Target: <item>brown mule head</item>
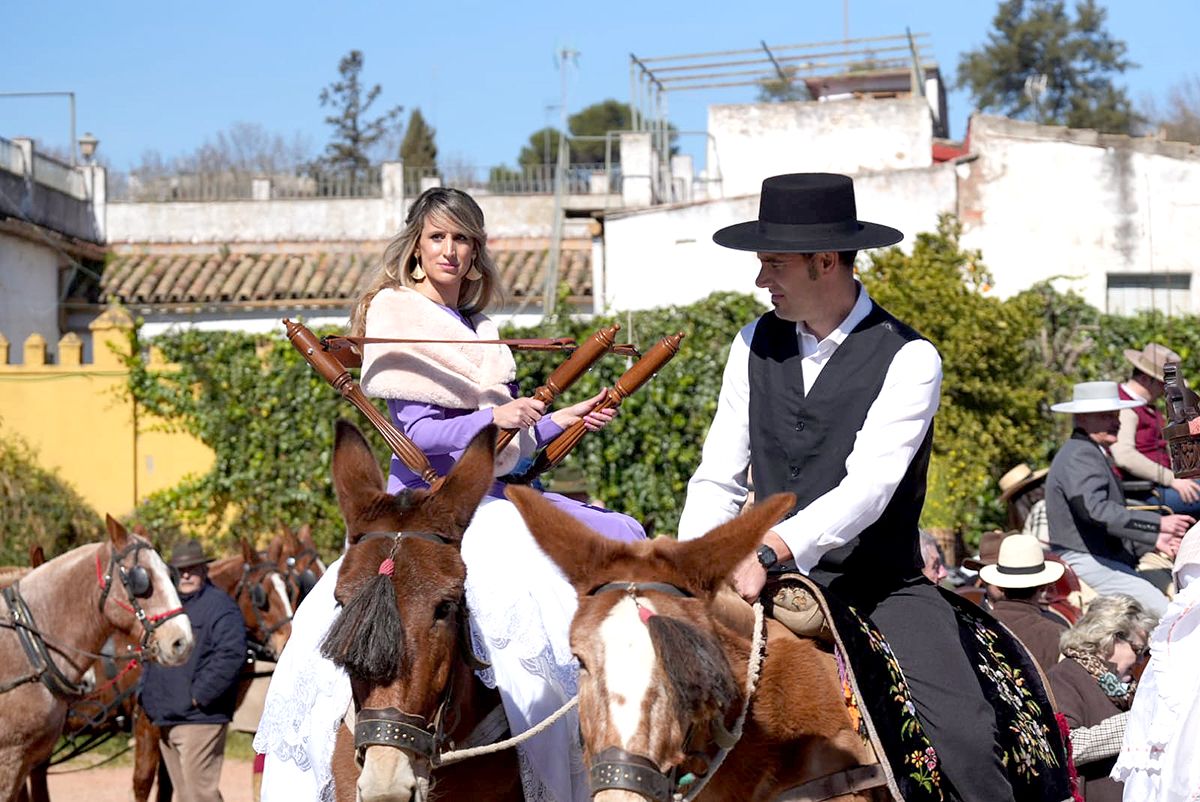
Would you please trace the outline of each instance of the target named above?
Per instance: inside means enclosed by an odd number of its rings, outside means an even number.
[[[473,439],[463,456],[436,491],[406,491],[394,496],[386,492],[386,481],[362,434],[351,424],[339,420],[335,440],[332,475],[351,544],[340,566],[335,596],[343,609],[322,644],[322,653],[350,674],[358,720],[356,739],[362,770],[358,782],[359,799],[406,800],[427,782],[431,768],[430,753],[437,750],[433,724],[446,705],[455,675],[471,677],[459,647],[466,623],[464,588],[466,572],[458,547],[475,510],[492,483],[495,426],[489,426]],[[410,739],[387,740],[388,722],[405,722]]]
[[[525,487],[509,487],[506,494],[517,505],[534,538],[576,588],[580,603],[571,628],[571,646],[580,662],[579,709],[585,756],[590,763],[605,762],[617,752],[646,759],[667,776],[686,762],[690,750],[711,746],[710,731],[732,728],[743,703],[747,647],[733,648],[734,638],[713,618],[712,600],[737,565],[795,503],[791,494],[776,494],[699,539],[683,542],[663,538],[627,544],[606,540]],[[605,799],[638,798],[618,791],[604,791]]]
[[[101,545],[96,555],[97,579],[100,586],[100,611],[116,629],[140,640],[143,647],[148,649],[151,657],[166,666],[180,665],[186,660],[195,642],[189,619],[182,612],[182,606],[166,565],[149,540],[140,534],[131,534],[110,514],[106,519],[109,541]]]

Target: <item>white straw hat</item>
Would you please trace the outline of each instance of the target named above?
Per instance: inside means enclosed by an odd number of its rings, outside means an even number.
[[[1041,544],[1034,535],[1012,534],[1001,540],[998,561],[994,564],[981,567],[979,574],[983,582],[1003,588],[1028,588],[1053,583],[1064,574],[1064,566],[1057,562],[1046,562]]]
[[[1141,399],[1126,400],[1120,397],[1117,383],[1108,381],[1078,383],[1074,385],[1072,401],[1055,404],[1050,408],[1055,412],[1075,414],[1112,411],[1142,406],[1147,402]]]

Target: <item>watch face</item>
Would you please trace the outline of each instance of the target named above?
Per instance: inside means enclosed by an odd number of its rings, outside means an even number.
[[[769,546],[764,544],[758,548],[756,554],[759,561],[765,568],[770,568],[775,565],[778,560],[776,552]]]

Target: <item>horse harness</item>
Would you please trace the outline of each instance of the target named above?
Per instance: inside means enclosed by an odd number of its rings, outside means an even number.
[[[264,615],[270,606],[268,591],[263,586],[263,582],[273,574],[282,574],[273,562],[259,562],[252,566],[248,563],[243,563],[243,571],[232,597],[240,604],[243,595],[248,594],[255,617],[257,631],[262,637],[261,642],[253,639],[249,640],[250,651],[258,658],[271,662],[278,662],[279,657],[270,645],[270,637],[292,621],[291,615],[286,615],[274,625],[268,625]]]
[[[16,582],[0,591],[8,609],[9,627],[14,630],[33,669],[31,673],[0,685],[0,695],[28,683],[39,681],[54,695],[69,700],[74,700],[86,695],[90,690],[88,684],[72,682],[56,664],[50,653],[51,649],[35,622],[32,614],[19,589],[20,582]],[[103,611],[113,585],[112,576],[116,573],[125,589],[128,603],[114,597],[113,601],[134,615],[144,629],[140,645],[142,652],[152,651],[151,645],[154,631],[169,619],[184,613],[182,607],[148,616],[138,600],[150,597],[153,590],[149,574],[136,560],[140,549],[153,549],[149,544],[134,541],[118,553],[111,552],[107,573],[102,570],[99,551],[96,556],[97,581],[101,588],[98,609]],[[136,564],[130,569],[126,569],[123,562],[132,553]]]
[[[355,713],[353,725],[356,762],[361,768],[368,746],[386,746],[410,751],[428,760],[432,766],[439,766],[442,747],[449,742],[446,733],[447,711],[450,707],[453,685],[449,682],[431,720],[393,708],[363,708]],[[361,535],[357,542],[379,538],[390,538],[394,543],[384,566],[392,559],[401,542],[406,539],[417,539],[443,545],[456,545],[450,539],[438,533],[421,531],[368,532]],[[471,671],[485,670],[491,666],[475,654],[470,643],[468,618],[464,616],[458,631],[459,648]],[[494,715],[489,714],[464,743],[474,743],[482,729],[494,730]],[[386,573],[385,567],[381,566],[380,573]]]

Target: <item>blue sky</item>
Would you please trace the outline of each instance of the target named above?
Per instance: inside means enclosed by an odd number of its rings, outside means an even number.
[[[101,140],[100,150],[117,169],[127,169],[149,148],[169,157],[186,153],[237,121],[255,122],[288,138],[300,133],[318,151],[329,138],[317,93],[337,77],[336,62],[351,48],[365,52],[365,81],[384,85],[379,105],[419,106],[435,129],[441,157],[482,166],[512,162],[532,131],[556,121],[560,84],[553,53],[565,45],[582,53],[569,77],[569,111],[609,97],[629,100],[629,55],[654,56],[756,47],[761,39],[773,45],[840,39],[843,32],[843,0],[758,0],[754,2],[510,2],[459,0],[425,3],[344,0],[334,3],[208,0],[199,4],[132,0],[110,3],[40,0],[0,5],[0,91],[71,90],[77,95],[78,132],[91,131]],[[1109,31],[1129,44],[1129,57],[1141,66],[1123,77],[1136,103],[1149,95],[1161,100],[1169,87],[1199,69],[1194,38],[1200,27],[1200,3],[1195,0],[1109,1]],[[989,0],[849,0],[851,38],[927,31],[943,73],[952,75],[960,53],[984,42],[997,4]],[[0,137],[28,135],[64,148],[70,128],[66,99],[0,99]],[[704,130],[707,103],[751,101],[754,91],[748,88],[672,94],[670,119],[682,130]],[[965,94],[949,95],[951,134],[961,137],[969,110]],[[687,152],[701,153],[698,137],[683,141]]]

